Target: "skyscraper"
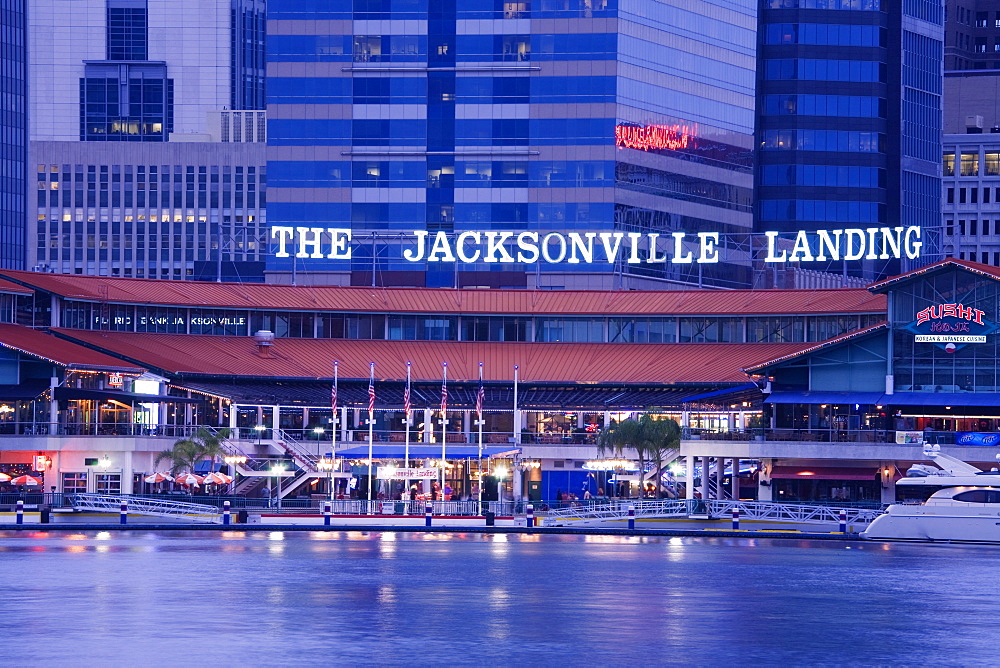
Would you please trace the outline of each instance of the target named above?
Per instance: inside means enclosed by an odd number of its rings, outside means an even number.
[[[761,0],[759,39],[757,123],[758,156],[756,218],[758,229],[778,230],[790,235],[798,231],[850,227],[891,227],[917,225],[923,228],[922,262],[933,260],[940,252],[940,159],[942,112],[943,6],[939,0]],[[868,280],[901,270],[897,261],[868,260],[844,266],[835,262],[819,268],[854,274]]]
[[[572,0],[355,2],[338,6],[316,0],[274,0],[268,8],[269,218],[273,235],[268,267],[271,279],[370,285],[561,287],[638,287],[692,284],[738,287],[749,283],[756,8],[753,0],[728,1]],[[712,234],[710,261],[647,261],[649,246],[660,242],[686,259],[691,237]],[[420,237],[449,250],[408,261],[406,253]],[[322,243],[307,252],[300,246],[283,258],[277,241]],[[640,261],[626,249],[643,244]],[[339,239],[344,251],[327,252]]]
[[[185,279],[262,280],[265,188],[264,143],[266,136],[263,56],[264,0],[38,0],[31,15],[30,32],[33,46],[31,108],[39,122],[32,124],[32,171],[37,171],[37,194],[34,198],[29,263],[43,271]]]
[[[0,141],[0,268],[23,269],[25,261],[27,156],[28,144],[27,101],[27,59],[26,0],[0,0],[0,33],[2,40],[0,51]]]

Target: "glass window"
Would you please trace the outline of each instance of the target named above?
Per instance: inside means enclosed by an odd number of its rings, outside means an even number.
[[[96,483],[95,490],[97,494],[111,494],[116,495],[121,494],[121,474],[105,474],[96,474]]]
[[[943,156],[943,176],[954,176],[955,170],[955,153],[945,153]]]
[[[62,474],[62,490],[64,494],[75,494],[87,492],[87,472],[69,472]]]
[[[985,155],[985,176],[1000,176],[1000,152],[987,152]]]
[[[977,176],[979,172],[979,158],[978,153],[968,153],[962,152],[960,159],[960,176]]]

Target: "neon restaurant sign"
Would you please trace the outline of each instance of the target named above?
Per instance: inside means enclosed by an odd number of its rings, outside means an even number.
[[[615,129],[616,146],[648,151],[653,150],[680,150],[695,147],[695,140],[697,136],[697,125],[690,126],[681,124],[636,126],[618,124]]]
[[[986,343],[988,335],[996,332],[998,328],[996,324],[985,318],[986,314],[983,310],[966,306],[962,303],[939,303],[916,312],[915,319],[906,328],[914,334],[914,342],[919,343],[932,343],[948,352],[955,352],[970,343]]]
[[[680,264],[720,262],[720,234],[716,232],[675,232],[667,234],[630,232],[436,231],[417,230],[403,237],[402,259],[412,262],[470,263],[585,264],[624,262],[628,264]],[[764,262],[775,263],[907,259],[918,259],[922,246],[920,226],[798,231],[793,239],[779,238],[780,232],[763,232]],[[276,251],[273,257],[343,260],[352,260],[352,230],[344,228],[272,226],[270,232]]]

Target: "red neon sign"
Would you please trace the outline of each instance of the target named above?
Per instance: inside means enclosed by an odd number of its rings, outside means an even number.
[[[616,146],[645,150],[674,150],[685,149],[693,145],[693,141],[697,136],[697,125],[690,126],[686,125],[675,124],[673,125],[651,125],[645,126],[617,125],[615,131]]]
[[[982,325],[984,324],[983,319],[984,311],[967,307],[961,304],[949,303],[951,304],[941,304],[924,309],[916,314],[916,324],[921,324],[933,319],[954,318],[966,320]]]

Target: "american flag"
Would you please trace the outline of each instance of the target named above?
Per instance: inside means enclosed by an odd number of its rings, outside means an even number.
[[[476,397],[476,404],[475,409],[477,414],[477,418],[481,421],[482,417],[484,398],[483,371],[483,364],[479,363],[479,385]]]
[[[334,379],[331,390],[331,405],[334,419],[336,419],[337,406],[338,400],[338,367],[339,363],[335,360],[334,365]]]
[[[407,361],[407,380],[403,396],[404,414],[407,419],[410,417],[411,411],[411,400],[410,396],[411,384],[411,363]]]
[[[441,414],[443,418],[446,414],[448,394],[447,387],[447,365],[446,361],[443,365],[443,379],[441,393]]]
[[[371,417],[374,411],[375,400],[374,373],[375,364],[373,361],[370,365],[370,381],[368,391],[369,402],[368,403],[368,412]]]

